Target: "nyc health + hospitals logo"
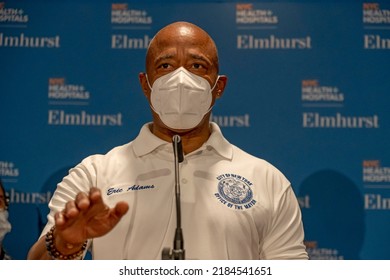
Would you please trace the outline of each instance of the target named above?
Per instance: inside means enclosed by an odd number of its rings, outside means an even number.
[[[126,3],[113,3],[111,6],[111,23],[114,24],[143,24],[145,25],[152,24],[153,20],[152,18],[145,9],[137,9],[129,8],[128,4]]]
[[[84,84],[67,82],[66,78],[62,77],[52,77],[48,79],[48,98],[50,107],[48,111],[48,125],[57,126],[122,126],[123,124],[122,112],[112,113],[108,114],[96,113],[97,112],[92,113],[86,110],[89,106],[92,95],[91,93]],[[80,106],[84,108],[83,110],[79,110]]]
[[[218,192],[214,194],[217,199],[223,204],[227,207],[237,210],[243,210],[248,209],[254,206],[257,201],[253,199],[253,192],[251,188],[253,184],[248,180],[245,177],[235,174],[226,173],[218,176],[217,179],[219,180],[218,187]]]
[[[374,2],[363,3],[362,10],[362,17],[363,27],[365,31],[364,37],[363,39],[364,49],[369,50],[390,50],[390,39],[386,32],[382,32],[389,30],[390,26],[390,6],[387,2],[385,7],[381,4]]]
[[[344,93],[336,86],[328,85],[324,85],[320,84],[319,80],[315,79],[310,79],[306,80],[302,80],[301,87],[301,98],[303,103],[307,105],[312,104],[320,104],[326,106],[326,105],[331,106],[343,106],[344,97]]]
[[[21,8],[7,7],[5,3],[6,2],[0,2],[0,23],[3,24],[7,23],[8,24],[25,24],[28,22],[29,18],[28,14],[22,9]]]
[[[19,170],[19,169],[15,163],[11,161],[4,161],[0,160],[0,176],[3,180],[16,179],[18,178],[20,173]]]
[[[262,24],[273,25],[277,24],[279,20],[277,15],[270,9],[266,9],[260,8],[262,9],[255,8],[253,4],[251,3],[237,3],[236,6],[236,23],[239,24]]]
[[[236,47],[238,49],[246,50],[250,49],[273,50],[275,49],[280,50],[293,50],[312,49],[312,41],[311,36],[304,34],[298,37],[287,37],[278,31],[278,26],[280,22],[280,16],[266,4],[252,3],[236,3],[236,16],[235,20],[237,29],[239,33],[237,34]],[[271,30],[273,34],[264,34],[264,30],[270,31]]]
[[[153,18],[145,8],[129,7],[128,3],[113,3],[111,6],[111,25],[113,32],[111,35],[111,49],[135,49],[133,50],[145,49],[149,46],[152,36],[150,32],[153,21]]]
[[[85,101],[86,105],[90,98],[90,93],[84,85],[67,83],[65,77],[53,77],[48,79],[48,97],[51,104],[55,105],[55,102],[65,102],[63,101],[71,102]]]
[[[30,20],[29,14],[22,8],[13,6],[9,6],[4,2],[0,2],[0,48],[60,48],[60,36],[56,34],[51,34],[47,36],[28,34],[24,33],[19,30],[26,31]]]
[[[302,107],[306,109],[302,114],[302,128],[315,128],[326,129],[330,128],[353,129],[377,129],[380,127],[379,122],[379,117],[377,114],[367,115],[345,115],[342,111],[344,107],[345,94],[338,86],[332,85],[324,85],[320,83],[318,79],[306,79],[301,81],[301,95]],[[324,109],[327,111],[331,111],[331,114],[324,114]],[[320,111],[317,109],[319,108],[323,109]]]
[[[362,178],[363,182],[366,192],[364,195],[364,209],[372,211],[390,211],[390,198],[389,194],[390,186],[390,166],[382,163],[380,159],[368,159],[362,161]]]
[[[386,8],[381,7],[379,3],[363,3],[362,11],[363,15],[363,23],[366,24],[370,24],[383,25],[390,24],[390,6]]]

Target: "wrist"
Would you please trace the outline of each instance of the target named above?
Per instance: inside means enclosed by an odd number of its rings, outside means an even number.
[[[48,252],[52,259],[69,260],[81,259],[82,256],[87,245],[87,240],[84,242],[75,244],[66,242],[66,241],[61,239],[57,234],[55,226],[53,226],[46,235],[45,242],[46,240],[46,248]]]
[[[69,255],[74,253],[80,251],[80,250],[85,242],[79,243],[71,243],[64,240],[59,236],[56,228],[54,228],[53,233],[53,243],[55,247],[61,254],[65,255]]]

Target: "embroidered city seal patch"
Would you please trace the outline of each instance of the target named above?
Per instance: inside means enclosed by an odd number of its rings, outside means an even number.
[[[233,174],[223,174],[216,177],[219,181],[218,186],[218,192],[214,195],[220,202],[230,208],[238,210],[242,210],[250,208],[256,204],[256,200],[253,199],[253,192],[251,188],[253,184],[248,180],[244,177],[239,175]]]

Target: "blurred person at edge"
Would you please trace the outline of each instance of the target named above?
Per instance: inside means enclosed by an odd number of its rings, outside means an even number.
[[[225,139],[218,125],[210,120],[211,110],[215,102],[222,96],[227,82],[227,77],[219,74],[218,52],[215,43],[208,33],[196,25],[186,22],[174,22],[161,29],[151,41],[146,54],[146,73],[139,73],[140,85],[151,109],[153,121],[144,125],[135,140],[115,148],[106,154],[89,156],[69,172],[59,184],[49,204],[50,210],[47,224],[38,240],[31,248],[28,255],[28,259],[82,259],[89,248],[93,259],[161,259],[161,252],[172,244],[176,227],[175,190],[172,137],[178,134],[182,140],[184,159],[180,166],[182,180],[181,203],[181,219],[187,259],[308,259],[303,241],[304,235],[300,209],[290,183],[280,171],[269,163],[246,153]]]
[[[3,185],[1,179],[0,180],[0,260],[10,260],[11,258],[7,253],[2,245],[5,235],[11,231],[11,225],[9,221],[8,220],[8,198],[7,196]]]

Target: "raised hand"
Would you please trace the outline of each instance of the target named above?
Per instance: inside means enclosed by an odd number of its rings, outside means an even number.
[[[78,193],[74,201],[69,201],[61,212],[57,212],[55,215],[55,244],[58,250],[65,253],[73,248],[81,247],[84,242],[88,239],[99,237],[104,235],[113,229],[127,211],[129,207],[126,202],[118,202],[114,208],[110,208],[103,202],[100,190],[97,188],[91,188],[90,193]]]

